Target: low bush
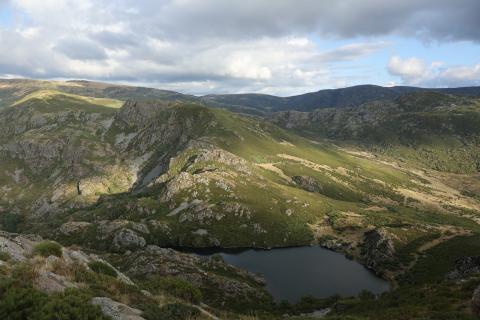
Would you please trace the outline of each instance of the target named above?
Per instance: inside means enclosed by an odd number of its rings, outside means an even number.
[[[35,246],[33,252],[34,255],[39,255],[45,257],[51,256],[51,255],[59,257],[62,256],[62,246],[56,242],[52,241],[42,241]]]
[[[169,276],[165,277],[159,276],[153,276],[148,279],[147,287],[152,291],[156,292],[163,291],[171,295],[194,303],[198,303],[202,299],[202,295],[200,290],[187,281],[181,278]]]
[[[42,306],[37,315],[33,315],[32,320],[71,320],[75,319],[90,320],[104,320],[111,319],[103,314],[99,306],[92,305],[90,301],[91,297],[76,289],[68,289],[61,293],[51,295],[47,302]]]
[[[88,265],[91,270],[97,273],[107,275],[112,277],[116,277],[117,276],[117,272],[111,267],[107,264],[100,261],[93,261],[88,264]]]
[[[10,254],[7,252],[0,252],[0,260],[3,261],[8,261],[10,258]]]
[[[164,306],[160,307],[156,305],[149,305],[145,307],[142,315],[145,319],[150,320],[178,320],[193,319],[197,318],[200,314],[200,312],[197,308],[183,304],[179,303],[175,303],[171,304],[168,304]]]
[[[90,320],[105,320],[110,319],[102,314],[100,307],[90,304],[91,297],[77,289],[68,289],[64,292],[50,295],[39,291],[28,284],[15,279],[5,280],[5,279],[0,282],[0,319],[17,320],[71,320],[75,319]]]
[[[18,227],[19,225],[22,221],[23,220],[21,215],[16,214],[12,213],[7,213],[2,215],[1,216],[0,223],[5,231],[14,233],[18,231]]]

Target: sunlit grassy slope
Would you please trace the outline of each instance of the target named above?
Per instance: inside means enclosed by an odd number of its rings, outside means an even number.
[[[67,109],[82,109],[87,110],[90,108],[97,112],[101,110],[101,108],[94,108],[94,106],[100,107],[119,108],[123,105],[123,101],[105,98],[99,98],[89,97],[66,93],[51,89],[40,89],[42,90],[35,91],[16,101],[11,105],[14,106],[20,105],[28,103],[46,108],[48,105],[52,109],[43,109],[44,112],[52,111],[56,111],[60,108]]]
[[[343,245],[337,248],[360,259],[365,232],[375,228],[383,228],[392,236],[398,255],[397,260],[383,267],[393,275],[410,267],[422,246],[433,241],[443,242],[445,234],[463,234],[480,231],[480,227],[472,220],[477,218],[478,201],[457,193],[445,193],[446,185],[414,169],[384,162],[368,154],[348,152],[330,143],[313,142],[259,119],[236,115],[226,111],[181,103],[163,110],[161,117],[150,120],[157,125],[168,121],[172,112],[178,115],[177,121],[191,122],[190,130],[196,133],[190,143],[173,155],[166,170],[147,187],[135,192],[119,194],[105,198],[88,208],[66,213],[57,223],[62,223],[67,220],[84,221],[93,223],[85,233],[67,237],[62,236],[62,241],[82,243],[100,249],[108,249],[109,241],[98,242],[95,235],[99,232],[95,224],[97,220],[117,221],[126,220],[147,225],[149,232],[140,234],[151,244],[179,246],[268,247],[298,245],[334,240]],[[308,190],[300,181],[307,178],[314,182],[316,190]],[[204,156],[209,149],[221,150],[221,158]]]

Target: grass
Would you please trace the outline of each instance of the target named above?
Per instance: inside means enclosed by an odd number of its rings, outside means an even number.
[[[97,273],[107,275],[112,277],[116,277],[117,275],[117,273],[112,267],[105,263],[100,261],[93,261],[89,263],[88,266],[91,270]]]
[[[28,102],[34,101],[36,105],[42,105],[47,104],[52,106],[59,106],[59,102],[65,103],[65,107],[71,107],[80,103],[83,102],[85,106],[97,106],[110,108],[117,109],[123,105],[123,101],[105,98],[100,98],[90,97],[72,94],[67,93],[51,89],[42,89],[29,94],[12,104],[12,106],[16,106],[24,104]]]
[[[51,256],[55,256],[59,257],[62,256],[62,246],[56,242],[52,241],[42,241],[34,246],[33,250],[33,254],[35,255],[39,255],[45,257]]]
[[[188,281],[183,279],[179,277],[167,276],[168,277],[160,276],[152,276],[147,279],[145,285],[151,292],[155,293],[164,292],[169,294],[175,297],[194,303],[199,303],[202,299],[202,294],[200,290]]]
[[[341,300],[337,304],[339,311],[330,313],[325,319],[361,319],[378,320],[382,319],[403,320],[425,319],[438,320],[462,319],[467,320],[473,320],[474,318],[471,313],[470,308],[470,300],[474,289],[480,283],[479,279],[473,279],[459,284],[445,281],[426,285],[405,285],[395,290],[383,294],[377,299],[368,299],[354,298]]]
[[[443,279],[448,272],[453,270],[455,266],[455,262],[458,258],[470,256],[478,256],[480,252],[480,234],[475,234],[471,236],[463,236],[454,238],[435,247],[427,251],[419,260],[415,265],[409,274],[408,280],[413,282],[422,283],[434,283]]]
[[[9,261],[11,257],[9,253],[7,252],[2,252],[4,251],[0,252],[0,261],[5,261],[3,262]]]

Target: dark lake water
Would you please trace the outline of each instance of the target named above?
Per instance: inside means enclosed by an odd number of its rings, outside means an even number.
[[[368,290],[376,294],[389,290],[388,282],[378,277],[360,264],[347,258],[340,254],[317,246],[310,247],[299,247],[268,250],[255,250],[251,249],[235,252],[201,251],[196,254],[203,256],[208,256],[216,253],[222,255],[225,261],[233,265],[255,273],[262,274],[267,283],[267,289],[277,301],[286,300],[296,303],[302,296],[309,295],[321,298],[339,294],[343,296],[357,295],[361,290]]]

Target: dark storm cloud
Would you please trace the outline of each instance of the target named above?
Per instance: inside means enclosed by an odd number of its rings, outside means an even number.
[[[144,16],[149,25],[154,26],[151,31],[162,37],[182,37],[187,38],[210,37],[230,37],[245,38],[263,36],[278,36],[289,34],[315,33],[345,38],[357,36],[375,36],[393,34],[424,37],[439,40],[480,40],[480,20],[477,16],[480,12],[480,0],[404,0],[400,1],[366,0],[321,1],[317,0],[241,0],[224,1],[220,0],[204,0],[202,1],[181,1],[165,2],[159,6],[157,1],[148,1],[135,12],[136,17]],[[133,24],[142,29],[141,20]]]

